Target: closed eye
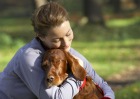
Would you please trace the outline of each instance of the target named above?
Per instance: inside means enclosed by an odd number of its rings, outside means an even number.
[[[53,39],[52,42],[55,43],[56,43],[60,42],[60,39]]]
[[[66,35],[67,37],[71,35],[72,34],[72,30],[70,29]]]

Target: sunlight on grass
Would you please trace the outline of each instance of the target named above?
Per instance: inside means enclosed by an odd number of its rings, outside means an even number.
[[[14,48],[10,48],[9,46],[9,49],[5,48],[4,49],[0,49],[0,71],[1,71],[5,68],[8,63],[12,58],[20,46],[23,46],[21,45],[19,46],[16,47],[16,45]]]
[[[2,41],[0,43],[1,47],[0,52],[0,71],[2,71],[6,66],[11,59],[19,48],[25,44],[22,40],[16,39],[16,40],[11,38],[10,36],[5,34],[1,34],[0,37],[0,38]]]
[[[106,25],[109,27],[122,27],[132,25],[139,21],[140,21],[140,17],[137,17],[133,18],[129,18],[125,19],[127,18],[123,19],[114,19],[107,21]]]
[[[5,68],[9,61],[10,59],[11,61],[11,57],[12,58],[14,53],[16,52],[11,49],[9,50],[5,50],[5,52],[4,54],[1,50],[0,53],[0,66],[1,64],[0,71],[1,71]]]
[[[97,42],[74,42],[72,46],[84,55],[90,62],[93,66],[93,67],[101,76],[105,78],[112,74],[120,72],[120,71],[133,65],[136,66],[139,64],[139,60],[136,60],[140,58],[140,54],[139,50],[140,40],[125,40],[123,41],[115,41]],[[87,46],[88,43],[88,48]]]
[[[122,41],[110,41],[102,42],[78,42],[74,41],[72,47],[73,47],[83,54],[90,62],[93,66],[93,67],[101,76],[105,77],[105,78],[111,74],[115,73],[127,67],[134,65],[134,66],[139,64],[139,60],[135,60],[140,58],[140,55],[139,48],[137,48],[140,44],[140,40],[126,40]],[[20,46],[24,45],[24,43],[19,41],[16,41],[19,43],[15,43],[15,45],[10,48],[10,50],[6,48],[0,50],[0,58],[1,56],[0,62],[1,66],[6,66],[6,65],[11,58],[18,49]],[[4,69],[2,67],[1,71]],[[88,48],[87,46],[88,43]],[[106,72],[101,72],[104,71]],[[2,58],[3,57],[5,58]]]
[[[8,32],[12,32],[10,33],[17,31],[15,32],[20,32],[22,30],[27,29],[24,31],[31,31],[32,27],[33,26],[28,26],[24,25],[20,26],[22,25],[19,25],[15,26],[8,26],[10,27],[6,26],[1,27],[1,31]]]

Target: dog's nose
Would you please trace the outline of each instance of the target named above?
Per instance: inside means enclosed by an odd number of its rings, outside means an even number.
[[[53,76],[49,76],[47,79],[48,82],[52,82],[54,78]]]

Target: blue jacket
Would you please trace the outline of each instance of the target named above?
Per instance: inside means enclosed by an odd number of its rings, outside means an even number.
[[[32,41],[21,48],[20,48],[8,64],[6,68],[4,70],[0,75],[0,99],[46,99],[71,99],[77,94],[79,90],[79,86],[78,85],[80,81],[75,80],[73,77],[69,77],[61,87],[59,87],[55,86],[48,89],[45,88],[44,79],[44,72],[41,67],[41,63],[43,54],[45,50],[43,48],[36,38],[32,40]],[[102,89],[106,97],[111,97],[109,98],[114,99],[114,93],[110,87],[108,85],[94,70],[90,64],[82,55],[72,48],[71,47],[70,52],[71,54],[79,58],[83,61],[84,67],[89,75],[92,77],[96,84],[98,84]]]

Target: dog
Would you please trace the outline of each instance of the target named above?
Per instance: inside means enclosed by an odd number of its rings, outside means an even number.
[[[79,93],[75,95],[73,99],[99,99],[103,97],[103,91],[94,83],[93,82],[91,77],[90,76],[86,76],[87,74],[85,70],[79,63],[79,61],[68,52],[65,51],[61,49],[50,49],[45,52],[42,63],[42,67],[45,72],[45,83],[48,88],[54,86],[60,86],[64,81],[68,77],[69,73],[72,73],[77,80],[83,81],[83,84],[81,85]]]

